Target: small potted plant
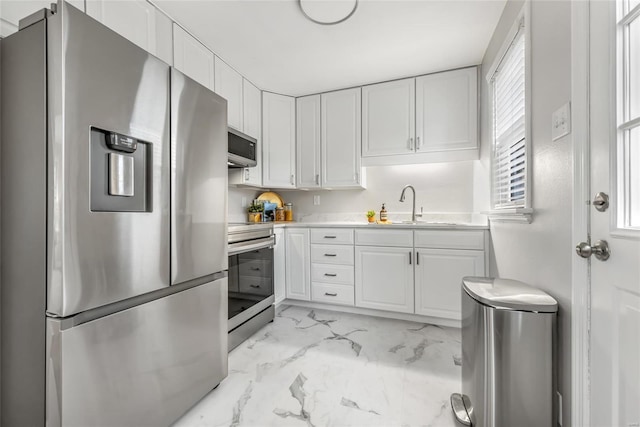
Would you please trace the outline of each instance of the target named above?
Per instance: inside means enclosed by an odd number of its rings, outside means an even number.
[[[247,210],[248,214],[248,222],[261,222],[262,220],[262,213],[265,207],[261,204],[251,204],[248,208]]]
[[[369,223],[371,223],[375,222],[375,215],[376,215],[375,211],[371,210],[367,211],[366,215]]]

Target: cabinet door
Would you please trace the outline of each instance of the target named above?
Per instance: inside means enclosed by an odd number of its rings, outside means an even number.
[[[426,152],[460,150],[478,150],[478,144],[477,67],[468,68],[423,76],[416,79],[416,146],[418,152]]]
[[[306,300],[310,300],[310,256],[309,233],[309,229],[286,229],[285,233],[286,237],[286,246],[285,250],[286,256],[286,297],[291,299]]]
[[[261,91],[247,80],[243,78],[243,121],[244,133],[257,139],[257,147],[256,154],[257,166],[250,168],[246,168],[246,177],[245,184],[258,187],[262,186],[262,106]]]
[[[263,92],[263,147],[262,151],[263,159],[263,186],[270,188],[295,188],[295,98],[266,92]]]
[[[416,299],[415,310],[416,314],[460,320],[461,316],[461,306],[462,278],[466,276],[485,276],[485,264],[484,251],[428,249],[416,248],[416,278],[415,295]]]
[[[409,154],[414,152],[415,144],[415,78],[395,81],[362,87],[362,157],[386,155]]]
[[[204,86],[214,91],[215,87],[214,64],[214,54],[202,44],[180,27],[175,22],[173,26],[174,42],[174,64],[175,68]]]
[[[243,132],[243,77],[218,57],[215,55],[215,92],[227,100],[228,122],[228,126]]]
[[[356,245],[355,250],[355,303],[357,307],[369,308],[399,312],[414,313],[414,285],[413,248],[361,247]]]
[[[127,1],[115,0],[87,0],[86,5],[86,13],[90,16],[97,20],[153,55],[156,55],[156,9],[148,2],[144,0],[131,0]]]
[[[297,118],[296,125],[296,136],[297,160],[296,164],[297,172],[297,188],[320,188],[321,149],[320,132],[320,95],[313,95],[296,99]]]
[[[322,166],[322,186],[331,188],[350,187],[361,187],[362,181],[360,148],[361,144],[361,88],[357,88],[321,94],[321,103],[322,125],[321,130]]]
[[[284,228],[277,228],[273,230],[275,235],[274,256],[274,269],[273,273],[274,277],[274,285],[275,303],[277,304],[286,298],[286,251],[285,232]]]

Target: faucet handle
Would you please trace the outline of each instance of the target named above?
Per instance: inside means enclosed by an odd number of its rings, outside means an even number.
[[[422,206],[419,214],[417,213],[414,215],[417,217],[422,217],[423,215],[423,208]]]

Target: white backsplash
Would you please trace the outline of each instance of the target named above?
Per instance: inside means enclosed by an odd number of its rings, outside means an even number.
[[[421,206],[425,215],[420,220],[435,222],[468,223],[486,225],[486,217],[474,212],[474,169],[477,165],[478,161],[464,161],[464,162],[372,167],[367,168],[367,188],[360,190],[273,190],[280,194],[284,201],[293,203],[294,220],[300,222],[350,222],[361,223],[366,222],[366,211],[375,210],[377,220],[383,202],[385,203],[389,220],[395,222],[410,220],[413,195],[411,191],[407,190],[404,203],[398,202],[403,187],[410,183],[416,190],[416,210],[419,214]],[[231,187],[229,193],[229,222],[245,221],[247,204],[265,190],[256,190]],[[314,196],[320,196],[320,205],[314,205]],[[242,205],[243,198],[246,204]]]

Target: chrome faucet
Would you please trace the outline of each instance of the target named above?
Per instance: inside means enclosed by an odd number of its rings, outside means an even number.
[[[416,216],[418,216],[422,217],[422,209],[421,207],[421,212],[420,214],[416,214],[416,201],[415,190],[413,186],[411,185],[406,185],[403,189],[399,200],[400,202],[404,202],[405,198],[405,192],[408,187],[412,190],[413,194],[412,214],[411,221],[412,223],[416,223]]]

